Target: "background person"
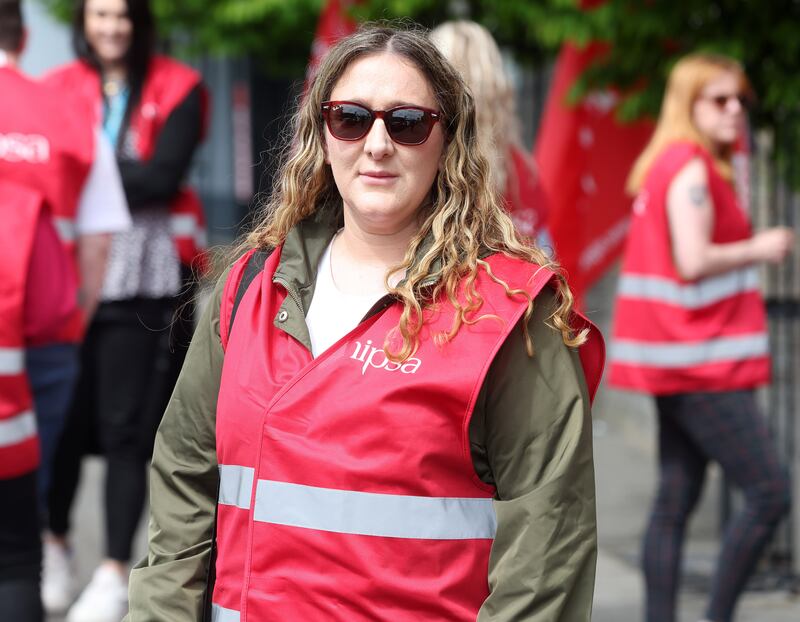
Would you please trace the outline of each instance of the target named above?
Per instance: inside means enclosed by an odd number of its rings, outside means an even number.
[[[538,179],[535,163],[522,145],[521,126],[516,110],[513,83],[504,66],[501,53],[491,33],[480,24],[465,20],[444,22],[431,31],[431,39],[443,55],[458,69],[476,101],[476,114],[478,129],[478,141],[488,158],[495,185],[503,194],[508,211],[521,234],[536,241],[540,247],[548,250],[552,243],[547,232],[547,198]]]
[[[18,622],[42,622],[43,614],[40,593],[41,544],[37,503],[37,471],[40,455],[33,394],[25,367],[25,349],[32,343],[47,343],[57,338],[77,307],[77,281],[69,256],[61,244],[41,195],[27,187],[13,183],[3,177],[0,181],[0,282],[2,289],[0,300],[0,494],[4,509],[0,514],[0,619]]]
[[[618,387],[642,391],[654,395],[658,412],[660,481],[644,542],[643,560],[647,592],[647,622],[674,621],[681,555],[686,523],[700,494],[708,461],[719,462],[727,479],[743,489],[746,505],[729,523],[721,548],[706,616],[711,622],[731,621],[735,604],[779,520],[789,509],[789,483],[769,438],[767,427],[755,403],[754,388],[769,382],[768,333],[756,266],[758,262],[780,263],[794,246],[794,232],[782,226],[753,234],[732,183],[731,156],[752,91],[738,63],[721,56],[698,54],[681,59],[671,71],[655,135],[636,163],[629,179],[629,190],[637,193],[616,305],[610,383]]]
[[[41,450],[41,462],[38,475],[40,510],[44,513],[53,457],[73,393],[79,365],[78,345],[97,304],[104,274],[111,233],[125,230],[131,223],[112,149],[107,141],[79,111],[80,103],[62,94],[58,94],[22,74],[16,66],[26,43],[19,0],[0,0],[0,92],[14,95],[0,97],[0,179],[27,186],[44,196],[60,238],[79,277],[78,297],[81,307],[73,306],[70,321],[58,324],[60,333],[41,342],[34,336],[25,349],[27,376],[33,391]]]
[[[597,332],[570,314],[571,293],[541,251],[521,243],[489,180],[489,164],[476,146],[475,105],[458,74],[422,32],[368,26],[331,49],[294,118],[290,150],[263,218],[243,246],[249,248],[220,283],[195,335],[181,376],[157,437],[152,471],[149,555],[131,572],[131,619],[198,620],[209,602],[213,619],[394,620],[445,619],[589,620],[597,549],[589,403],[603,361]],[[212,589],[206,587],[213,543],[217,546]]]
[[[81,97],[115,147],[124,188],[134,221],[130,231],[114,236],[99,306],[82,351],[82,369],[76,399],[56,457],[57,471],[51,490],[45,588],[60,596],[59,603],[71,600],[71,575],[67,555],[68,517],[79,477],[81,458],[97,441],[107,464],[105,492],[106,554],[88,586],[67,615],[69,622],[104,620],[116,622],[126,613],[127,579],[132,540],[145,501],[146,469],[157,424],[183,359],[191,316],[184,311],[174,324],[175,311],[192,293],[182,289],[189,275],[186,267],[196,258],[203,214],[196,197],[182,187],[205,124],[206,95],[198,73],[172,59],[154,53],[156,30],[147,0],[88,0],[77,3],[74,26],[75,62],[54,71],[46,80],[53,87]]]

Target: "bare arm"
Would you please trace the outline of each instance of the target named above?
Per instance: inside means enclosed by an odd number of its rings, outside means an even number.
[[[96,234],[88,234],[79,236],[77,244],[78,260],[80,276],[79,303],[84,313],[85,320],[87,325],[97,307],[105,273],[107,260],[111,242],[111,234],[105,233]]]
[[[791,250],[794,244],[794,233],[790,228],[776,227],[759,232],[749,239],[723,244],[714,244],[711,239],[714,223],[714,212],[708,187],[707,171],[701,158],[694,158],[682,168],[670,185],[667,196],[667,210],[675,265],[681,277],[689,281],[725,272],[757,262],[780,263]]]

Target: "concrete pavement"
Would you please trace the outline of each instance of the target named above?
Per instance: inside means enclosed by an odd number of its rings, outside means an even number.
[[[623,413],[605,415],[603,410],[595,418],[595,455],[598,507],[598,527],[600,547],[592,622],[638,622],[642,620],[644,585],[638,566],[640,539],[645,524],[655,479],[655,465],[652,444],[644,434],[652,425],[652,414],[646,411],[637,413],[642,421],[632,421]],[[702,619],[706,602],[705,591],[712,573],[718,544],[717,533],[717,511],[720,474],[713,468],[709,474],[702,500],[690,528],[688,545],[684,557],[684,582],[680,600],[680,622],[696,622]],[[742,597],[737,612],[736,622],[800,622],[800,594],[782,590],[756,591],[750,590]],[[605,394],[597,406],[627,400],[629,396]]]

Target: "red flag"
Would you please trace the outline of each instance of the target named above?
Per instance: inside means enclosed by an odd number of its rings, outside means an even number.
[[[627,231],[631,200],[624,192],[625,181],[636,158],[644,148],[652,132],[653,125],[649,120],[627,125],[620,124],[613,118],[618,98],[614,91],[594,92],[576,106],[569,105],[566,100],[569,90],[585,68],[604,48],[596,43],[581,49],[566,43],[559,55],[535,150],[542,185],[550,203],[549,226],[557,258],[568,274],[570,284],[578,300],[622,252]]]
[[[357,25],[348,15],[346,10],[358,0],[328,0],[321,12],[314,40],[312,44],[311,56],[307,70],[306,83],[313,77],[320,62],[334,44],[340,39],[356,31]]]

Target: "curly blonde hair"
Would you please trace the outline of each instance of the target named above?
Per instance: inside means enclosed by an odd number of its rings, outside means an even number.
[[[288,144],[270,196],[242,246],[246,248],[266,248],[280,245],[294,226],[323,208],[342,211],[342,200],[324,156],[324,127],[320,109],[347,68],[359,58],[380,53],[396,54],[411,62],[427,78],[438,103],[446,139],[441,167],[430,193],[430,200],[420,207],[419,229],[410,242],[402,262],[387,271],[385,286],[404,305],[397,330],[403,342],[398,351],[390,348],[391,334],[383,347],[391,360],[405,360],[416,351],[424,318],[423,305],[446,297],[456,310],[451,330],[436,336],[441,343],[453,338],[463,324],[472,324],[488,316],[477,315],[483,301],[474,284],[480,268],[492,279],[504,286],[509,297],[519,295],[529,299],[523,327],[528,354],[533,355],[533,345],[526,327],[533,310],[533,301],[525,291],[513,289],[493,275],[489,264],[480,257],[497,251],[559,272],[544,252],[521,241],[490,179],[488,162],[477,145],[475,106],[458,72],[440,54],[421,28],[380,24],[365,24],[354,34],[341,40],[329,51],[292,120]],[[575,332],[569,324],[574,299],[564,279],[558,275],[559,305],[549,320],[568,346],[578,346],[586,340],[585,331]],[[389,276],[405,271],[405,279],[391,287]],[[464,303],[458,299],[463,284]]]

